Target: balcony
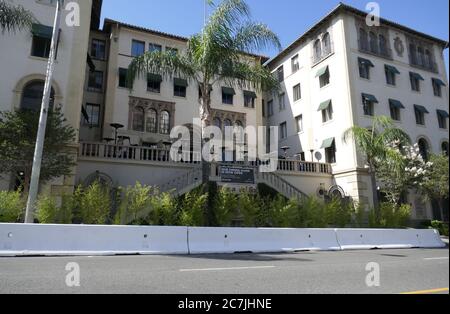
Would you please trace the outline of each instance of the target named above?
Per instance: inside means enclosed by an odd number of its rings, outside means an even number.
[[[439,73],[437,63],[431,60],[421,60],[417,57],[415,57],[410,54],[409,57],[410,65],[413,67],[423,70],[435,73]]]
[[[139,164],[165,164],[168,166],[176,164],[195,166],[200,165],[200,153],[196,152],[189,152],[182,156],[181,161],[174,161],[170,155],[170,149],[164,149],[136,146],[129,146],[89,142],[81,142],[79,148],[79,160],[90,161],[98,161]],[[278,173],[327,175],[331,176],[332,172],[332,168],[330,164],[292,160],[278,160]],[[212,164],[212,174],[218,176],[220,167],[225,165],[229,166],[232,165],[258,168],[264,162],[260,161],[249,162],[241,161],[239,162],[220,162]]]
[[[388,47],[386,47],[380,49],[377,45],[376,49],[375,47],[370,47],[370,44],[362,41],[358,39],[358,47],[359,51],[363,53],[372,55],[390,60],[392,60],[393,59],[392,54],[393,56],[392,49]]]
[[[320,54],[314,52],[312,58],[312,62],[313,66],[319,63],[330,56],[334,54],[335,51],[334,46],[334,42],[330,42],[330,46],[326,47],[320,51]]]

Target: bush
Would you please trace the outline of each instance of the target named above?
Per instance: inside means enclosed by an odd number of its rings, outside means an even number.
[[[381,203],[379,209],[379,217],[377,217],[377,211],[373,208],[369,213],[369,227],[374,228],[403,228],[408,227],[409,222],[411,215],[411,206],[406,204],[398,205],[394,205],[390,203]]]
[[[440,235],[445,236],[449,236],[449,228],[448,224],[445,224],[445,223],[441,221],[436,221],[436,220],[431,222],[431,226],[430,228],[434,229],[439,231]]]
[[[87,224],[103,224],[107,223],[109,217],[111,205],[110,197],[111,197],[109,189],[105,187],[98,182],[95,182],[85,190],[83,192],[79,191],[80,195],[80,214],[82,223]]]
[[[199,226],[197,227],[205,226],[206,217],[205,212],[206,205],[208,201],[208,193],[203,193],[203,187],[191,191],[183,197],[181,197],[179,201],[180,221],[180,225],[185,226]]]
[[[39,197],[36,207],[37,207],[36,216],[36,217],[41,224],[50,224],[57,223],[57,218],[59,210],[59,209],[54,198],[48,195],[44,195]]]
[[[179,222],[179,218],[176,201],[170,193],[163,193],[153,196],[150,200],[152,211],[148,216],[146,220],[147,223],[152,225],[171,226],[176,226]]]
[[[19,221],[23,215],[25,207],[25,198],[23,198],[20,191],[0,191],[0,222],[7,223],[14,223]]]
[[[216,199],[214,203],[214,208],[213,213],[214,211],[215,220],[219,226],[226,227],[230,226],[237,213],[238,201],[237,195],[229,190],[228,188],[222,188],[218,190]]]
[[[120,202],[119,209],[115,216],[115,224],[138,224],[139,215],[148,214],[151,210],[151,198],[152,188],[149,186],[144,186],[137,182],[135,186],[131,187],[132,186],[127,187]]]

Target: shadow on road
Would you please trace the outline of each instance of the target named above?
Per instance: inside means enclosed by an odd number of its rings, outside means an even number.
[[[259,262],[270,261],[285,261],[308,262],[314,262],[313,259],[299,257],[307,253],[295,253],[293,257],[293,253],[288,254],[284,253],[264,254],[242,253],[237,253],[235,254],[205,254],[181,255],[178,257],[184,257],[192,259],[192,258],[205,259],[223,260],[230,261],[255,261]]]

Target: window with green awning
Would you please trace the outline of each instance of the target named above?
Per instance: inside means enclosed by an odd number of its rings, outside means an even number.
[[[449,118],[449,113],[443,110],[437,110],[438,117],[439,116],[443,118]]]
[[[389,102],[390,106],[391,106],[398,109],[405,109],[404,105],[399,101],[394,99],[389,99]]]
[[[48,39],[52,39],[53,29],[53,27],[45,26],[47,25],[37,24],[33,24],[32,27],[31,31],[34,36],[38,36],[39,37]]]
[[[326,66],[322,68],[317,72],[316,77],[319,77],[325,74],[329,71],[329,68],[330,67]]]
[[[326,101],[325,101],[321,103],[318,109],[318,111],[327,110],[330,106],[332,101],[331,99]]]
[[[229,87],[222,87],[222,93],[228,95],[235,95],[236,93],[234,89]]]
[[[394,74],[401,74],[399,70],[395,67],[390,65],[385,65],[385,69],[390,72]]]
[[[188,83],[187,80],[178,78],[176,78],[174,79],[174,83],[176,86],[187,87],[188,87]]]
[[[258,98],[257,97],[256,93],[252,91],[244,91],[244,97],[256,98],[254,99]]]
[[[415,110],[421,113],[425,114],[429,114],[429,112],[424,106],[418,105],[414,105]]]
[[[158,82],[159,83],[163,81],[161,75],[157,74],[148,73],[147,77],[148,81],[154,82]]]
[[[358,60],[359,64],[366,65],[371,67],[375,67],[373,63],[369,60],[364,58],[359,57]]]
[[[379,102],[375,96],[370,94],[364,93],[362,93],[362,96],[364,99],[365,100],[372,103],[379,103]]]
[[[419,74],[414,72],[410,72],[410,77],[418,80],[424,81],[424,78]]]
[[[334,138],[329,138],[323,141],[321,148],[321,149],[325,149],[333,147],[333,146],[335,142],[335,138],[333,137]]]
[[[432,78],[432,81],[437,85],[442,86],[446,86],[446,84],[441,80],[437,78]]]

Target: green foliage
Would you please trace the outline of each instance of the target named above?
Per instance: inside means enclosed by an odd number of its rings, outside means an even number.
[[[238,206],[240,215],[243,220],[243,227],[258,227],[258,216],[261,211],[261,202],[258,198],[251,194],[246,191],[242,191],[239,195],[238,200]]]
[[[170,193],[161,193],[154,196],[150,199],[150,203],[152,208],[151,212],[147,219],[147,223],[154,225],[169,226],[173,226],[178,225],[179,217],[177,207],[177,203],[174,197],[172,197]]]
[[[0,169],[5,173],[14,173],[23,172],[25,178],[23,183],[24,188],[24,192],[28,192],[28,188],[31,175],[39,118],[39,114],[30,110],[20,110],[18,111],[10,111],[0,112]],[[75,139],[75,130],[71,127],[65,124],[66,121],[60,111],[50,111],[48,115],[41,170],[40,177],[40,182],[44,183],[52,179],[65,175],[70,175],[74,164],[73,153],[68,152],[67,148]]]
[[[13,33],[20,30],[28,28],[31,29],[32,25],[36,20],[32,13],[20,5],[14,5],[5,0],[0,0],[0,30],[2,34],[6,32]]]
[[[216,221],[219,226],[225,226],[223,227],[231,226],[232,220],[236,217],[238,206],[238,199],[237,195],[226,188],[222,188],[218,190],[218,192],[214,206],[214,212]]]
[[[43,224],[49,224],[56,223],[58,213],[59,209],[54,198],[48,195],[42,195],[44,196],[40,196],[37,202],[37,209],[36,216],[39,222]]]
[[[7,223],[13,223],[18,222],[23,215],[25,206],[25,200],[20,191],[0,191],[0,222]]]
[[[379,214],[378,216],[376,211],[373,208],[369,213],[369,227],[374,228],[404,228],[408,226],[411,215],[411,206],[405,204],[399,205],[395,205],[391,203],[380,203]]]
[[[96,182],[84,190],[81,195],[80,206],[80,217],[83,224],[103,224],[107,223],[109,217],[111,205],[111,198],[110,190],[102,185],[98,182]]]
[[[442,206],[442,201],[449,198],[449,157],[442,154],[443,155],[431,155],[429,161],[431,166],[430,171],[428,175],[428,179],[423,182],[420,189],[429,200],[435,199],[440,201],[440,206]]]
[[[203,189],[202,187],[187,193],[183,198],[182,196],[179,203],[180,219],[180,225],[185,226],[205,226],[205,212],[206,206],[208,199],[208,193],[203,193]]]
[[[431,224],[431,228],[439,231],[440,235],[445,236],[449,236],[449,228],[448,224],[444,223],[441,221],[432,221]]]
[[[119,209],[115,217],[115,224],[134,224],[138,223],[139,215],[150,212],[151,210],[151,198],[152,188],[149,186],[144,186],[137,182],[135,186],[132,187],[130,186],[125,189],[123,196],[120,202]]]

